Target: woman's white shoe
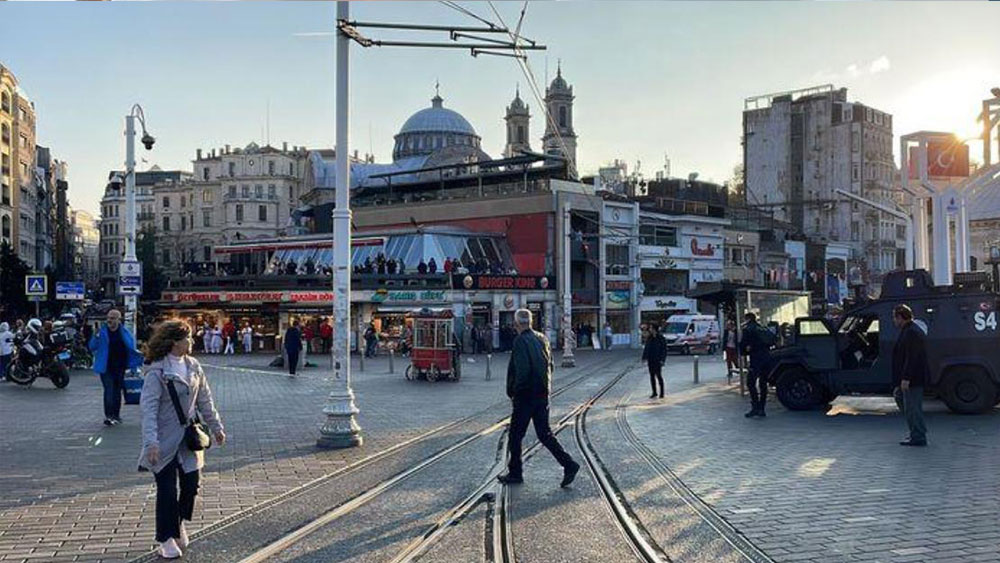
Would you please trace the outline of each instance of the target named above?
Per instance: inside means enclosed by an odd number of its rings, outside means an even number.
[[[170,538],[160,544],[159,550],[159,554],[162,558],[169,559],[173,559],[180,558],[183,554],[180,548],[174,539]]]
[[[189,539],[183,521],[180,524],[180,528],[179,536],[177,539],[177,543],[180,548],[187,548],[189,544]]]

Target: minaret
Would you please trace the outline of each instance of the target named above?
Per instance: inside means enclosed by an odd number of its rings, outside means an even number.
[[[572,89],[561,76],[561,62],[557,70],[557,76],[547,88],[545,100],[548,114],[545,133],[542,139],[544,153],[563,156],[569,160],[569,173],[571,177],[577,177],[576,162],[576,136],[572,125],[573,121],[572,110],[574,97]]]
[[[519,88],[518,86],[515,97],[506,110],[506,145],[503,153],[505,158],[519,156],[521,151],[530,151],[529,130],[530,111],[528,107],[519,96]]]

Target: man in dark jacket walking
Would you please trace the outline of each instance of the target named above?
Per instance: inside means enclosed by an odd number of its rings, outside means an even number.
[[[929,376],[929,369],[924,332],[914,323],[912,310],[906,305],[901,304],[893,308],[893,322],[900,332],[892,352],[892,371],[895,388],[893,393],[897,403],[903,412],[909,429],[909,438],[899,443],[905,446],[927,446],[926,429],[922,408],[924,386]]]
[[[747,379],[747,383],[752,403],[752,409],[744,415],[748,418],[756,416],[766,418],[765,407],[768,392],[767,369],[770,363],[770,349],[774,342],[773,334],[758,324],[755,313],[747,313],[744,317],[746,323],[744,327],[739,346],[741,353],[750,357]]]
[[[549,394],[551,386],[552,356],[549,342],[544,335],[531,329],[533,316],[528,309],[518,309],[515,313],[515,325],[518,335],[515,339],[507,373],[507,395],[512,399],[513,407],[509,430],[509,458],[507,474],[498,476],[498,480],[505,484],[523,483],[521,451],[522,444],[529,422],[533,422],[538,441],[545,446],[565,470],[560,487],[567,487],[574,479],[581,466],[560,446],[552,431],[549,422]]]
[[[655,323],[650,326],[650,334],[644,347],[642,358],[647,364],[649,372],[652,391],[650,398],[657,398],[657,381],[659,384],[659,398],[664,398],[664,381],[662,375],[662,368],[665,362],[667,354],[667,343],[664,337],[659,331],[659,327]]]
[[[283,341],[285,352],[288,362],[289,377],[295,377],[299,361],[300,353],[303,347],[302,337],[298,320],[294,320],[291,326],[286,330]]]

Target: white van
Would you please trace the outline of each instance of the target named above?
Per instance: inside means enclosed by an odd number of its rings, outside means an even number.
[[[660,331],[666,339],[669,352],[677,352],[688,354],[695,350],[707,350],[709,354],[714,354],[719,347],[721,338],[719,323],[714,316],[708,315],[677,314],[670,316]]]

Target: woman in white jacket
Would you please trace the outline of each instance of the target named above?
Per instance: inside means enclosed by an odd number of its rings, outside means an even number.
[[[151,363],[146,369],[140,404],[142,416],[142,449],[139,460],[139,469],[154,472],[156,484],[156,539],[160,544],[159,553],[161,557],[171,559],[180,557],[189,540],[183,522],[191,520],[204,460],[204,451],[191,451],[184,440],[185,430],[177,411],[179,406],[186,421],[199,417],[208,427],[218,445],[225,443],[226,437],[205,375],[198,361],[189,355],[192,345],[190,330],[182,321],[165,321],[157,327],[146,347],[146,357]],[[178,405],[174,405],[171,389],[176,393]]]

